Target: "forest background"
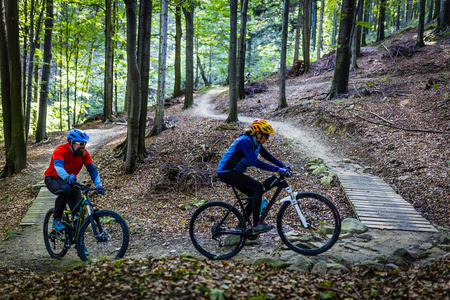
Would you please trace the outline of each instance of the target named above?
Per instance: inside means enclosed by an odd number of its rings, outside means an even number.
[[[244,83],[248,75],[253,81],[278,71],[280,75],[279,108],[287,106],[285,93],[286,63],[291,61],[297,75],[310,70],[310,63],[336,48],[335,74],[328,98],[347,92],[350,51],[354,51],[351,68],[356,68],[361,45],[382,40],[393,32],[418,24],[417,47],[423,46],[424,23],[436,20],[436,31],[444,31],[449,23],[449,0],[365,1],[361,0],[327,1],[230,1],[184,1],[170,4],[165,0],[159,1],[132,1],[66,1],[40,0],[13,1],[3,0],[1,8],[0,38],[2,36],[2,114],[0,136],[5,142],[6,162],[2,177],[16,173],[26,166],[26,141],[33,135],[38,143],[45,139],[48,131],[71,129],[93,115],[101,114],[104,121],[116,120],[120,112],[127,112],[128,126],[128,140],[123,144],[126,173],[131,173],[146,154],[144,142],[147,105],[157,104],[157,112],[151,135],[164,131],[164,98],[185,94],[185,108],[191,108],[193,91],[215,84],[230,84],[230,101],[229,122],[237,121],[237,99],[245,98]]]

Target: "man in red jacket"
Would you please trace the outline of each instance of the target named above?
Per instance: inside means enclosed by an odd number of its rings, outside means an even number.
[[[63,230],[65,227],[61,221],[61,218],[67,202],[72,211],[81,198],[81,194],[80,189],[71,185],[76,179],[76,177],[84,165],[88,171],[96,187],[100,189],[103,195],[105,191],[102,186],[98,172],[93,163],[90,155],[86,148],[86,144],[90,141],[89,136],[83,131],[78,129],[74,129],[69,132],[67,139],[67,143],[59,146],[54,150],[49,167],[45,172],[45,183],[49,191],[58,196],[55,201],[54,217],[53,226],[56,230]]]

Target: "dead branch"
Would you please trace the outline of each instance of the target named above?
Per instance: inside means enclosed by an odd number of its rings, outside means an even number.
[[[324,290],[329,290],[334,292],[343,294],[353,299],[360,300],[362,299],[351,294],[346,291],[339,289],[328,287],[327,287],[316,285],[315,284],[316,288]]]
[[[442,131],[426,129],[419,129],[405,128],[389,124],[382,123],[374,121],[368,119],[358,115],[350,111],[348,111],[352,114],[358,118],[359,118],[370,123],[382,126],[385,126],[401,130],[417,132],[433,133],[442,134],[450,134],[450,132],[446,131]]]
[[[386,122],[387,123],[392,124],[390,125],[394,125],[391,121],[387,120],[379,115],[373,112],[367,111],[362,110],[358,109],[355,108],[355,110],[362,112],[368,113],[373,115]]]

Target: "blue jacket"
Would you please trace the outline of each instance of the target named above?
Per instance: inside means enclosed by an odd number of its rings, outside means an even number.
[[[255,137],[244,134],[242,134],[235,140],[223,156],[219,163],[217,171],[219,173],[223,173],[233,171],[245,172],[248,166],[252,166],[269,171],[277,171],[281,168],[285,168],[285,165],[274,157],[260,144],[256,141]],[[276,166],[265,163],[258,159],[258,154],[260,154],[263,158],[276,165]]]

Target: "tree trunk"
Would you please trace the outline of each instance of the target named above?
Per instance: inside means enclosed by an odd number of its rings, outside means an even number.
[[[416,46],[419,47],[423,47],[425,46],[424,41],[424,30],[425,12],[425,8],[426,0],[420,0],[420,9],[419,20],[418,29]]]
[[[75,128],[77,125],[76,121],[77,109],[77,102],[78,76],[78,72],[79,52],[79,39],[80,38],[76,37],[75,44],[75,72],[74,83],[75,81],[74,88],[74,102],[72,119],[72,123]]]
[[[238,44],[238,66],[237,83],[237,87],[238,99],[245,99],[245,64],[246,42],[246,30],[247,18],[248,4],[248,0],[241,0],[241,15],[240,32]]]
[[[352,30],[353,16],[354,12],[355,0],[343,0],[342,5],[341,17],[340,26],[338,41],[338,48],[336,52],[336,58],[335,69],[332,84],[330,91],[327,96],[327,99],[331,99],[335,97],[335,95],[347,93],[348,89],[349,70],[350,62],[350,55],[349,46]]]
[[[381,0],[380,2],[379,15],[378,22],[377,41],[376,39],[377,42],[381,41],[385,39],[385,25],[384,25],[386,17],[385,16],[387,1],[385,0]]]
[[[293,65],[296,61],[300,60],[299,59],[300,39],[302,27],[302,16],[303,4],[303,0],[299,0],[298,6],[299,4],[298,10],[296,27],[296,31],[295,42],[294,52]]]
[[[356,53],[357,57],[360,57],[361,49],[362,30],[362,26],[360,25],[359,24],[356,28],[356,42],[355,40]],[[359,6],[358,13],[358,21],[361,22],[363,21],[364,4],[364,0],[359,0],[358,8]]]
[[[41,87],[40,95],[39,114],[36,132],[36,142],[40,142],[46,138],[46,128],[47,124],[46,120],[47,116],[47,109],[49,89],[49,81],[51,68],[52,52],[52,43],[53,21],[53,0],[46,0],[46,13],[45,28],[44,51],[44,59],[42,72]]]
[[[310,24],[311,32],[311,48],[313,52],[316,48],[316,43],[317,23],[317,0],[310,0],[311,2]]]
[[[138,65],[140,74],[141,86],[141,99],[139,123],[138,159],[141,163],[148,154],[145,147],[145,134],[147,119],[148,96],[149,84],[150,56],[151,36],[152,6],[152,1],[141,1],[139,13],[139,27],[138,50]]]
[[[105,21],[106,25],[105,32],[105,62],[104,91],[103,121],[108,122],[112,121],[112,114],[113,92],[113,88],[114,84],[113,79],[113,57],[112,36],[113,32],[112,23],[112,17],[111,0],[105,0]]]
[[[186,26],[186,72],[185,95],[185,99],[183,109],[187,109],[193,107],[193,100],[194,78],[194,6],[187,8],[183,8],[185,18]]]
[[[323,23],[324,11],[325,1],[323,0],[321,0],[320,14],[319,25],[318,45],[317,48],[317,59],[318,61],[321,57],[322,43],[323,36],[322,38],[323,27]]]
[[[359,15],[359,11],[362,9],[361,2],[363,0],[356,0],[359,2],[353,17],[353,23],[351,41],[351,71],[353,71],[359,68],[357,64],[358,52],[358,32],[357,27],[357,22],[356,22]]]
[[[32,1],[31,15],[30,34],[30,52],[28,70],[28,74],[26,102],[25,127],[26,140],[28,138],[30,119],[31,108],[32,96],[33,80],[34,72],[34,64],[36,57],[35,55],[36,51],[36,46],[39,39],[41,19],[44,10],[44,6],[43,6],[39,15],[38,20],[36,27],[36,34],[33,38],[34,30],[34,1]]]
[[[165,93],[165,81],[166,67],[167,49],[167,45],[168,11],[168,0],[161,0],[160,26],[161,30],[160,34],[159,63],[158,83],[157,106],[156,108],[154,125],[152,129],[151,135],[159,134],[166,129],[164,122],[164,115]]]
[[[237,104],[237,78],[236,65],[237,35],[237,9],[238,5],[237,0],[230,0],[230,29],[229,62],[228,70],[229,84],[229,114],[226,120],[227,123],[236,122],[238,121]]]
[[[3,108],[3,114],[10,114],[10,125],[3,127],[11,130],[4,136],[9,136],[11,141],[6,152],[6,163],[0,178],[3,178],[19,172],[26,167],[27,162],[26,151],[25,129],[24,124],[24,109],[22,100],[21,75],[20,49],[19,38],[19,16],[18,1],[14,0],[5,0],[5,13],[3,13],[3,4],[0,4],[1,19],[0,24],[0,37],[2,53],[1,58],[5,56],[4,49],[8,58],[8,64],[9,88],[6,90],[10,92],[6,100],[10,100]],[[4,64],[2,58],[2,93],[3,95]],[[11,108],[6,112],[5,108]]]
[[[127,80],[129,83],[129,91],[131,100],[128,115],[127,140],[127,149],[125,163],[125,173],[130,174],[134,172],[136,168],[139,133],[139,113],[140,95],[139,97],[140,89],[139,87],[140,83],[140,76],[137,64],[136,50],[137,14],[136,15],[137,7],[137,0],[125,0],[126,7],[127,27],[127,54],[128,76]]]
[[[12,124],[10,110],[11,112],[11,97],[10,88],[11,88],[9,63],[8,56],[8,49],[7,45],[6,24],[5,8],[3,6],[3,0],[0,0],[0,73],[1,95],[3,114],[3,128],[5,148],[5,153],[8,153],[11,143],[12,138],[11,135],[12,131],[11,126]]]
[[[197,64],[200,70],[201,75],[204,82],[205,86],[209,86],[211,84],[208,81],[208,80],[204,71],[203,67],[201,63],[200,57],[197,54]]]
[[[450,25],[450,0],[441,0],[440,12],[439,23],[439,30],[441,31],[445,31]]]
[[[288,32],[289,16],[289,12],[290,0],[284,0],[283,16],[282,23],[282,32],[280,62],[280,67],[279,90],[279,100],[278,107],[279,109],[284,108],[288,106],[286,98],[286,67],[287,45]]]
[[[181,96],[181,50],[182,28],[182,21],[181,17],[182,11],[181,6],[176,6],[175,17],[176,30],[175,41],[175,61],[174,65],[175,67],[175,71],[174,78],[175,76],[174,88],[173,97],[177,97]]]
[[[305,73],[309,72],[310,68],[310,8],[311,0],[304,0],[303,15],[303,38],[302,40],[304,64],[305,68]]]

